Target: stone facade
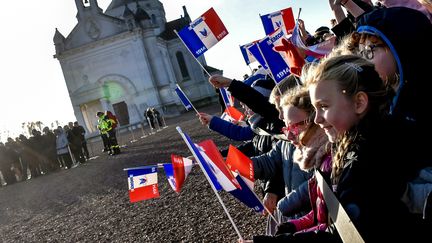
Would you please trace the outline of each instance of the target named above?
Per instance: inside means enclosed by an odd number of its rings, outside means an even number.
[[[54,40],[56,52],[54,56],[59,60],[77,121],[85,126],[89,134],[97,134],[96,126],[97,120],[95,116],[97,111],[109,110],[116,114],[121,120],[121,127],[142,122],[144,118],[143,114],[147,107],[154,107],[166,116],[172,116],[179,115],[184,109],[174,91],[177,82],[194,104],[207,103],[217,99],[217,95],[214,89],[208,84],[206,76],[200,66],[175,34],[173,30],[179,30],[191,21],[185,7],[183,9],[185,15],[180,18],[167,23],[163,6],[158,0],[113,0],[105,12],[98,6],[97,0],[75,0],[78,11],[77,15],[78,23],[66,38],[56,29]],[[197,60],[212,73],[221,73],[221,71],[207,66],[204,57],[202,56]]]

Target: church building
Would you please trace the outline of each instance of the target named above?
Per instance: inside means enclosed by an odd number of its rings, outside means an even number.
[[[77,121],[85,127],[90,134],[96,134],[97,119],[95,115],[97,111],[112,111],[118,118],[121,126],[137,124],[144,120],[144,111],[149,107],[154,107],[166,116],[176,116],[185,110],[174,91],[177,83],[195,105],[208,103],[218,99],[214,88],[208,82],[208,77],[175,33],[189,24],[191,20],[185,6],[183,9],[183,15],[178,19],[167,22],[163,4],[157,0],[113,0],[104,12],[98,5],[97,0],[75,0],[77,11],[76,17],[78,22],[71,32],[66,37],[56,29],[54,36],[55,52],[54,56],[60,63],[73,108]],[[198,60],[211,74],[223,72],[207,65],[203,55]]]

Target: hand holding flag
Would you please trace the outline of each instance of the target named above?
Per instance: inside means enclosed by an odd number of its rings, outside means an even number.
[[[221,75],[213,75],[209,77],[209,82],[216,88],[222,88],[229,87],[232,81],[232,80]]]
[[[234,107],[232,106],[228,106],[225,110],[221,117],[222,119],[230,122],[236,124],[244,120],[245,116],[244,114]]]
[[[297,49],[290,41],[285,39],[286,38],[282,38],[281,43],[281,45],[278,45],[274,47],[275,51],[281,52],[285,54],[285,59],[288,63],[289,69],[290,67],[290,72],[298,76],[301,76],[301,72],[303,67],[305,64],[305,60],[300,55]]]

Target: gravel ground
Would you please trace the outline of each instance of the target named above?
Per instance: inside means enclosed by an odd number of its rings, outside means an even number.
[[[123,168],[169,162],[172,152],[186,157],[191,155],[175,128],[177,124],[196,142],[212,138],[221,149],[233,142],[209,130],[201,125],[193,112],[188,112],[179,117],[166,120],[169,127],[134,143],[129,143],[127,147],[122,149],[123,153],[114,157],[103,155],[87,163],[69,170],[63,170],[23,182],[0,188],[0,242],[237,242],[238,236],[210,187],[199,167],[195,166],[186,181],[180,194],[176,194],[169,185],[163,169],[158,169],[160,198],[130,204],[128,196],[127,176]],[[264,233],[265,217],[252,211],[225,192],[220,192],[221,196],[240,232],[244,238],[250,239],[252,235]],[[210,113],[218,112],[218,107],[214,105],[199,110]]]

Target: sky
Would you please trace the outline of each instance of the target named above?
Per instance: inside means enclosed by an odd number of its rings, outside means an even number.
[[[56,27],[66,37],[77,23],[76,15],[77,11],[74,0],[54,0],[36,1],[28,0],[26,1],[3,1],[0,10],[0,29],[2,33],[0,40],[1,67],[0,112],[0,140],[4,141],[7,136],[15,137],[23,131],[21,123],[32,121],[41,121],[49,127],[56,120],[63,124],[76,120],[69,97],[60,64],[53,56],[55,52],[53,38]],[[165,8],[167,22],[176,19],[183,15],[182,6],[186,6],[192,21],[197,18],[211,7],[213,7],[227,28],[229,34],[204,54],[207,64],[224,71],[224,76],[240,79],[251,71],[244,61],[238,46],[264,37],[264,31],[259,15],[263,15],[289,7],[293,8],[294,15],[297,16],[298,10],[302,8],[300,19],[305,21],[306,29],[311,32],[323,25],[330,26],[330,20],[333,16],[327,1],[319,0],[217,0],[161,0]],[[98,0],[98,4],[104,11],[112,0]],[[252,68],[258,65],[252,63]]]

